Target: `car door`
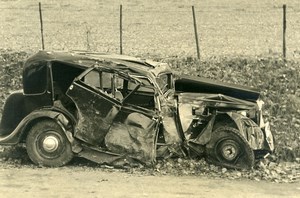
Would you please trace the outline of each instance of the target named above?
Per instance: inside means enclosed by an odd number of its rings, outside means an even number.
[[[75,103],[77,107],[78,111],[78,122],[74,136],[88,143],[95,145],[101,145],[115,117],[120,110],[121,106],[121,102],[112,97],[112,81],[113,73],[108,73],[105,75],[106,79],[100,79],[103,75],[102,71],[97,70],[92,68],[87,70],[78,77],[74,81],[67,92],[67,95],[69,95]]]
[[[105,145],[108,150],[112,152],[128,156],[151,166],[156,160],[156,150],[160,119],[159,114],[157,110],[159,105],[156,91],[150,83],[140,78],[136,81],[128,78],[123,79],[119,75],[118,78],[122,79],[114,81],[117,82],[124,82],[122,87],[119,91],[123,94],[122,106],[114,120],[110,129],[105,138]]]
[[[156,143],[159,123],[159,119],[153,107],[148,109],[144,107],[135,104],[135,94],[139,88],[143,86],[143,83],[131,76],[113,71],[109,71],[97,68],[99,69],[89,69],[77,78],[69,89],[67,93],[75,103],[78,109],[78,124],[74,136],[90,144],[103,147],[114,153],[129,156],[145,163],[154,163],[156,156]],[[129,88],[128,84],[132,84]],[[153,90],[153,97],[155,96]]]

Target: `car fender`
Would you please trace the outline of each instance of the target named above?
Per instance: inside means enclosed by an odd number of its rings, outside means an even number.
[[[6,100],[3,108],[1,121],[0,128],[0,136],[6,136],[10,134],[16,127],[25,116],[24,108],[25,104],[24,100],[25,98],[22,90],[18,90],[11,93]]]
[[[66,134],[67,137],[70,142],[74,141],[73,140],[73,138],[71,134],[66,129],[69,123],[70,123],[70,119],[60,111],[56,109],[46,108],[48,109],[41,109],[33,111],[24,118],[21,121],[18,125],[13,132],[11,132],[8,136],[2,137],[0,139],[0,144],[5,145],[14,145],[19,143],[25,138],[26,134],[32,125],[37,122],[41,119],[52,119],[56,120]]]
[[[264,133],[258,125],[252,120],[251,119],[240,114],[235,112],[227,112],[226,114],[233,120],[236,125],[238,129],[241,134],[249,144],[252,149],[255,150],[265,149],[264,143],[265,141],[265,137]]]
[[[212,117],[205,128],[201,131],[199,136],[193,139],[189,139],[188,142],[192,142],[200,145],[204,145],[208,143],[211,139],[211,133],[221,126],[234,124],[235,127],[237,127],[238,131],[253,150],[255,150],[266,149],[264,145],[265,139],[264,133],[263,132],[259,126],[252,120],[238,113],[232,112],[226,112],[228,113],[223,113],[212,116]]]

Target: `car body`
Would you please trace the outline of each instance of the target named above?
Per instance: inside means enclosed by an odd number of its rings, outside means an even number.
[[[29,157],[34,163],[46,166],[61,166],[66,164],[75,156],[83,157],[101,164],[109,164],[117,166],[132,165],[141,163],[148,166],[154,165],[158,158],[183,157],[197,158],[204,157],[210,162],[230,168],[251,168],[254,164],[254,160],[274,151],[273,137],[268,124],[263,122],[262,111],[262,102],[259,98],[259,92],[251,88],[211,80],[197,77],[175,75],[168,64],[140,59],[121,55],[111,55],[81,51],[67,52],[55,52],[41,51],[31,57],[24,63],[23,76],[23,89],[12,93],[7,99],[4,107],[0,131],[0,145],[14,145],[25,142]]]

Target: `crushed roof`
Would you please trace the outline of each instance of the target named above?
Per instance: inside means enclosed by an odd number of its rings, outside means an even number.
[[[29,58],[28,58],[24,65],[24,68],[30,67],[36,63],[43,62],[59,62],[67,64],[70,64],[83,69],[91,67],[100,64],[104,64],[111,68],[118,69],[123,69],[128,68],[126,69],[132,70],[143,75],[147,75],[150,72],[156,76],[162,73],[171,73],[170,67],[165,63],[156,62],[138,58],[124,55],[104,54],[104,53],[81,51],[61,52],[53,51],[40,51]]]

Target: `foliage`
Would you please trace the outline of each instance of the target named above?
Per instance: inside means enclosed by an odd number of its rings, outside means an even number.
[[[1,110],[0,115],[2,115],[2,109],[4,105],[5,100],[9,94],[11,92],[22,88],[22,63],[28,55],[27,53],[23,52],[16,52],[5,50],[0,50],[0,106]]]
[[[131,168],[129,171],[134,171],[145,172],[149,174],[208,175],[214,177],[225,177],[230,179],[245,178],[256,180],[267,180],[275,182],[293,182],[299,179],[300,147],[300,71],[300,67],[297,62],[292,61],[284,62],[283,60],[272,58],[227,57],[212,57],[203,61],[188,57],[179,58],[175,57],[166,59],[156,58],[161,61],[168,62],[177,73],[205,77],[221,81],[254,87],[261,91],[261,96],[265,103],[265,107],[264,111],[266,120],[271,122],[272,130],[275,137],[276,145],[275,157],[270,160],[267,159],[257,164],[255,169],[247,172],[232,170],[211,165],[202,160],[189,160],[183,159],[159,161],[155,168],[150,170],[141,168],[137,170]],[[25,52],[17,52],[5,50],[0,50],[0,104],[2,109],[5,100],[11,91],[22,88],[22,63],[30,55]],[[13,150],[6,150],[0,147],[0,161],[7,163],[19,164],[28,163],[28,157],[24,157],[24,150],[20,157],[20,153]]]

